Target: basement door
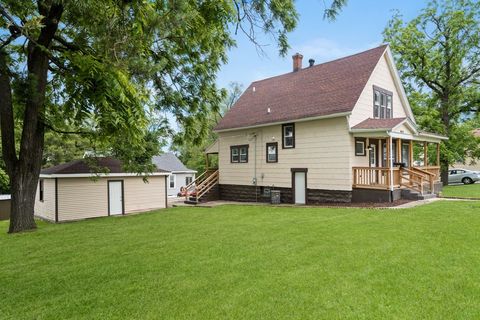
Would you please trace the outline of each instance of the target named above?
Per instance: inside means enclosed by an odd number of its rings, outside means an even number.
[[[123,181],[108,181],[108,199],[109,203],[108,207],[109,211],[109,215],[119,215],[123,214]]]
[[[307,170],[305,169],[292,169],[292,188],[294,199],[293,199],[295,204],[306,204],[306,197],[307,175]]]

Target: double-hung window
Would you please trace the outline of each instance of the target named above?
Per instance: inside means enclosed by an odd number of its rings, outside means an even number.
[[[282,148],[284,149],[291,148],[295,148],[295,127],[293,123],[289,123],[291,124],[286,124],[282,125]]]
[[[175,187],[175,182],[176,178],[174,174],[171,174],[169,177],[169,187],[172,189],[176,188]]]
[[[393,117],[393,111],[392,92],[373,85],[374,96],[373,107],[373,117],[377,119],[388,119]]]
[[[249,146],[247,145],[242,145],[238,146],[232,146],[230,147],[231,155],[230,154],[231,159],[231,163],[247,163],[248,161],[248,150]]]

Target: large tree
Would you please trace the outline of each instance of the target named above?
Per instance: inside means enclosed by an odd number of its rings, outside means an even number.
[[[443,144],[441,160],[443,182],[448,183],[448,168],[451,163],[472,154],[477,154],[478,142],[469,132],[464,122],[479,113],[480,107],[480,2],[468,0],[447,0],[443,1],[431,1],[419,16],[405,24],[400,14],[396,13],[384,32],[384,40],[389,43],[396,58],[399,71],[420,124],[425,129],[434,131],[447,135],[450,139]]]
[[[0,5],[0,120],[3,158],[6,170],[11,182],[12,206],[9,233],[36,228],[33,214],[35,193],[41,168],[45,131],[51,131],[66,134],[73,133],[87,136],[104,149],[111,149],[124,163],[126,169],[147,172],[152,169],[149,152],[153,150],[151,143],[145,144],[145,137],[151,140],[147,111],[152,107],[173,113],[179,123],[184,125],[190,136],[196,136],[194,130],[203,130],[207,125],[187,126],[193,119],[200,124],[208,108],[216,108],[224,95],[215,85],[215,76],[221,64],[227,61],[226,51],[234,44],[232,32],[243,32],[253,41],[259,45],[257,33],[268,33],[278,43],[281,55],[288,50],[287,35],[296,25],[297,14],[292,0],[213,0],[209,1],[179,0],[1,0]],[[332,8],[335,15],[345,0],[334,0]],[[14,132],[17,122],[21,132]]]

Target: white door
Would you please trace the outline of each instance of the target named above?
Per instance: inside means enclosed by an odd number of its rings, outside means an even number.
[[[121,215],[123,212],[123,203],[122,194],[123,196],[122,188],[123,186],[122,181],[108,181],[109,199],[109,214],[112,215]]]
[[[306,178],[306,173],[304,172],[296,172],[294,173],[295,191],[295,204],[305,204],[306,202],[306,184],[305,186]]]

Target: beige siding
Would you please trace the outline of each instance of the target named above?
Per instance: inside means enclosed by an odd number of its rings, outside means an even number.
[[[351,190],[351,167],[349,154],[353,152],[351,138],[348,129],[347,119],[343,117],[329,119],[315,120],[295,123],[295,149],[282,149],[282,125],[277,125],[246,130],[219,133],[219,158],[220,184],[229,184],[252,185],[256,166],[256,175],[259,186],[266,186],[291,187],[291,168],[308,168],[308,188],[317,189],[340,190]],[[230,146],[249,144],[249,163],[230,163]],[[266,142],[278,142],[278,163],[266,163]],[[255,137],[256,133],[256,163],[255,160]]]
[[[403,124],[396,127],[395,127],[393,131],[396,132],[408,134],[412,135],[416,134],[410,129],[410,127],[405,124]]]
[[[350,125],[351,127],[363,121],[368,118],[373,118],[373,85],[374,85],[393,92],[392,102],[393,100],[393,117],[406,117],[406,113],[405,111],[407,107],[403,104],[400,98],[399,91],[395,84],[393,75],[391,72],[384,54],[383,56],[379,61],[365,87],[356,104],[350,117]]]
[[[59,221],[75,220],[94,217],[107,216],[108,212],[107,179],[103,178],[94,181],[89,178],[58,178],[58,213]]]
[[[124,183],[124,201],[125,213],[144,211],[160,208],[165,208],[165,176],[148,177],[148,183],[145,184],[142,177],[123,177],[101,178],[97,180],[93,180],[89,178],[58,178],[58,189],[59,221],[77,220],[82,219],[96,217],[108,216],[108,180],[122,180]]]
[[[37,189],[36,193],[35,200],[34,214],[39,217],[50,220],[55,221],[55,179],[44,179],[44,201],[39,201],[39,184],[37,185]]]
[[[144,183],[142,178],[134,177],[130,177],[124,178],[125,209],[125,213],[140,211],[144,211],[166,207],[165,186],[165,176],[157,176],[155,177],[149,177],[147,183]]]

